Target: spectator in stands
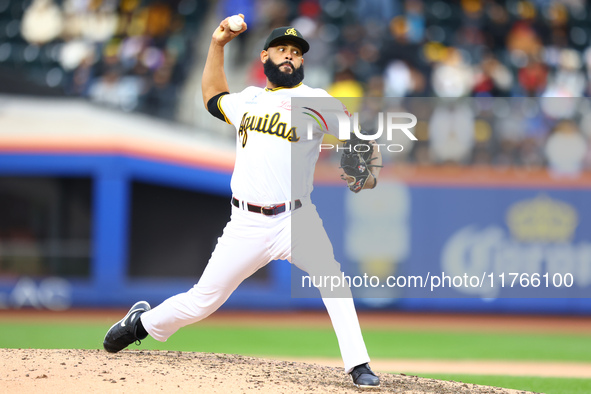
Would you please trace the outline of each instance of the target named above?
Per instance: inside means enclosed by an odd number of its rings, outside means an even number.
[[[564,121],[557,124],[557,125],[548,139],[544,148],[544,152],[548,161],[549,167],[549,171],[556,176],[562,176],[573,177],[578,175],[583,168],[584,160],[587,153],[587,142],[578,130],[578,126],[573,122],[569,121]]]
[[[61,34],[63,27],[63,18],[60,8],[51,0],[34,0],[26,10],[23,16],[21,28],[21,33],[28,42],[40,45],[44,44],[53,40]]]
[[[437,105],[429,122],[429,132],[430,154],[431,159],[436,163],[459,164],[466,163],[471,157],[474,144],[474,113],[466,100],[441,100]]]

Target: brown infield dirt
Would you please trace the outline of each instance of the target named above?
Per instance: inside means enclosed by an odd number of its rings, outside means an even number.
[[[526,393],[522,391],[416,377],[400,372],[492,374],[591,378],[591,363],[568,363],[488,361],[476,360],[372,360],[373,370],[393,373],[377,373],[383,383],[379,389],[363,390],[356,388],[343,370],[341,359],[293,359],[289,361],[224,354],[166,351],[125,350],[114,355],[101,350],[71,350],[0,349],[0,392],[15,393],[106,393],[120,392],[149,393],[177,392],[188,393],[337,393],[383,392],[392,393],[472,393],[477,394]],[[378,329],[428,330],[476,332],[502,332],[588,334],[591,330],[591,317],[577,317],[387,313],[359,313],[362,327]],[[224,327],[229,325],[277,327],[331,327],[327,313],[317,312],[289,313],[268,313],[221,311],[198,324]],[[126,310],[73,310],[62,312],[36,311],[3,311],[0,320],[37,322],[56,321],[91,321],[104,323],[106,329],[125,314]]]
[[[492,394],[525,393],[521,391],[449,381],[443,381],[399,374],[388,374],[378,373],[382,383],[380,388],[363,390],[356,388],[341,368],[298,362],[283,361],[224,354],[166,351],[125,350],[114,355],[101,350],[0,349],[1,368],[0,377],[1,391],[8,393],[113,393],[117,392],[158,393],[180,392],[188,393],[340,393],[380,392],[389,393],[428,393],[453,394],[457,393]]]

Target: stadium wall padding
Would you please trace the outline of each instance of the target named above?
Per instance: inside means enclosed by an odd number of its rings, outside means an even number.
[[[404,240],[408,244],[393,252],[397,274],[418,274],[453,269],[453,265],[443,264],[442,254],[461,243],[458,238],[479,239],[498,244],[489,246],[498,254],[508,247],[514,248],[515,269],[520,269],[519,256],[541,255],[543,269],[549,270],[553,258],[576,256],[576,281],[581,291],[557,297],[538,294],[533,298],[507,292],[460,294],[450,293],[443,297],[431,297],[421,293],[394,294],[390,297],[360,298],[355,301],[360,309],[388,310],[522,313],[591,314],[591,303],[588,296],[591,283],[591,223],[590,188],[558,189],[550,187],[481,187],[395,184],[392,196],[405,195],[406,201],[393,217],[388,206],[382,225],[387,227],[390,220],[397,223],[391,234]],[[12,152],[0,154],[0,176],[89,176],[93,181],[92,271],[89,279],[46,278],[3,278],[0,282],[0,308],[34,307],[56,309],[76,307],[125,307],[142,298],[156,305],[171,295],[190,289],[196,280],[189,278],[128,278],[127,273],[131,183],[136,181],[211,194],[225,198],[230,199],[230,173],[227,168],[201,167],[113,153],[95,154]],[[231,309],[321,309],[323,305],[320,299],[292,298],[290,290],[290,267],[286,261],[275,261],[268,266],[268,280],[247,282],[240,286],[222,308]],[[312,195],[333,243],[337,259],[345,268],[354,270],[356,262],[346,251],[347,229],[351,224],[352,194],[344,187],[331,184],[318,184]],[[556,231],[538,234],[530,222],[537,209],[545,209],[548,220],[556,220]]]

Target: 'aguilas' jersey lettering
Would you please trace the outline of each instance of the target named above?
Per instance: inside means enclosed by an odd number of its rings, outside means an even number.
[[[245,119],[248,112],[245,112],[243,116],[238,133],[239,137],[242,139],[242,147],[244,148],[246,144],[247,140],[247,129],[245,125]]]
[[[245,112],[241,121],[238,133],[242,141],[242,147],[245,147],[247,140],[247,131],[254,131],[266,134],[274,135],[291,142],[296,142],[300,139],[297,134],[296,127],[292,127],[287,131],[287,122],[280,122],[281,115],[278,111],[271,116],[267,113],[264,117],[252,116],[247,116],[249,112]]]
[[[338,136],[339,126],[337,116],[328,116],[323,128],[317,123],[312,124],[312,138],[307,138],[307,123],[295,123],[301,119],[307,121],[306,115],[301,116],[303,107],[311,107],[320,113],[327,111],[346,111],[341,102],[330,96],[324,89],[317,89],[301,84],[292,88],[283,88],[275,90],[266,90],[260,87],[249,86],[240,92],[222,95],[218,100],[217,104],[225,122],[232,125],[236,152],[234,170],[232,174],[231,185],[232,193],[240,199],[259,205],[263,205],[307,197],[313,189],[314,167],[324,135]],[[291,103],[295,98],[304,100],[297,102]],[[262,176],[261,169],[265,171]]]

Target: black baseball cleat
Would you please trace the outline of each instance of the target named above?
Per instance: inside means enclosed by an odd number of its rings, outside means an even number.
[[[141,338],[137,336],[137,324],[142,313],[150,310],[151,308],[149,304],[145,301],[139,301],[133,305],[124,318],[113,325],[106,334],[103,343],[104,349],[108,352],[115,353],[120,351],[136,341],[141,343],[141,339],[145,339],[145,336]]]
[[[375,388],[380,386],[380,381],[379,379],[370,368],[368,362],[357,366],[352,370],[350,374],[352,378],[355,385],[359,388]]]

